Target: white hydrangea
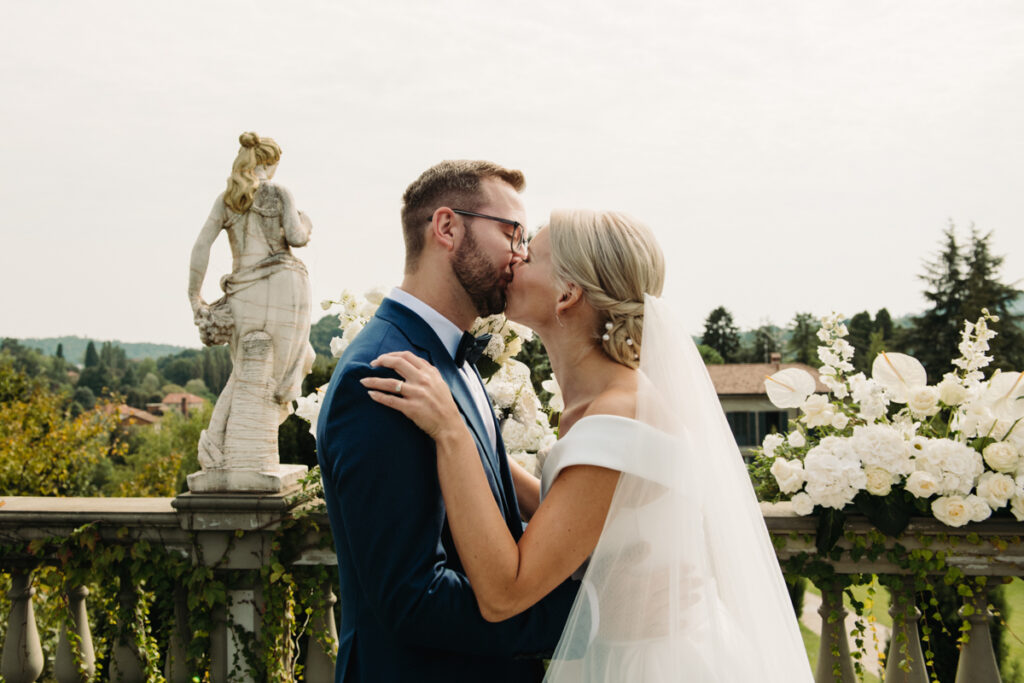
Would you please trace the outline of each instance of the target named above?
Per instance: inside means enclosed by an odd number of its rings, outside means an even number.
[[[880,467],[873,467],[865,467],[865,489],[869,494],[877,496],[887,496],[890,492],[895,478],[891,473]]]
[[[880,468],[893,475],[906,476],[914,471],[914,464],[909,456],[908,445],[901,433],[889,425],[875,424],[869,425],[855,426],[850,440],[851,446],[864,466]]]
[[[929,439],[923,451],[915,459],[916,469],[925,471],[932,475],[938,483],[940,493],[944,495],[959,494],[966,495],[971,492],[984,469],[981,454],[964,444],[947,439]]]
[[[875,421],[886,413],[889,403],[883,388],[874,380],[866,377],[863,373],[857,373],[849,378],[852,399],[859,407],[859,417],[870,423]]]
[[[851,502],[857,493],[866,486],[866,476],[855,453],[849,445],[849,440],[837,437],[827,437],[809,451],[804,461],[805,489],[815,504],[836,509],[841,509]]]

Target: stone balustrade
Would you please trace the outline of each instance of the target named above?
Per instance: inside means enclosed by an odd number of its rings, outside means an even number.
[[[87,524],[100,543],[130,549],[142,541],[186,560],[191,567],[207,567],[222,580],[228,594],[219,612],[213,615],[209,644],[210,680],[215,682],[252,680],[241,630],[258,635],[267,604],[259,573],[273,558],[283,525],[296,508],[285,495],[185,494],[176,498],[6,498],[0,510],[0,570],[10,575],[10,612],[7,616],[0,673],[6,683],[26,683],[40,679],[45,664],[35,617],[33,573],[45,566],[67,561],[45,541],[67,538]],[[944,556],[945,566],[959,569],[962,583],[969,586],[962,613],[971,625],[970,638],[961,651],[956,683],[988,683],[1000,680],[988,627],[991,618],[985,588],[972,579],[1024,575],[1024,546],[1021,542],[1022,525],[1009,520],[991,520],[954,530],[929,519],[914,520],[900,539],[881,538],[865,520],[852,519],[830,558],[817,557],[814,541],[817,520],[793,516],[786,505],[765,506],[765,519],[784,567],[796,560],[818,558],[834,571],[837,581],[823,584],[821,647],[815,681],[856,681],[843,621],[842,576],[870,574],[884,575],[892,592],[893,633],[903,656],[890,656],[884,669],[887,683],[925,683],[927,679],[912,590],[901,590],[899,578],[910,571],[897,558],[919,549]],[[131,641],[112,642],[103,678],[128,682],[148,680],[146,670],[158,667],[170,683],[188,683],[194,674],[187,667],[186,644],[190,642],[188,596],[185,584],[173,587],[174,627],[158,663]],[[68,614],[50,671],[60,683],[92,680],[97,664],[87,612],[91,597],[85,585],[67,585],[63,594]],[[330,577],[319,590],[323,599],[309,607],[303,675],[307,681],[332,681],[337,615]],[[325,518],[313,515],[320,529],[305,538],[287,540],[298,549],[290,558],[291,567],[335,565]],[[127,579],[106,587],[128,614],[139,594]]]

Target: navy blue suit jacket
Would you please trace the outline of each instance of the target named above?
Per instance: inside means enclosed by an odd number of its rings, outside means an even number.
[[[339,568],[342,615],[336,681],[359,683],[404,681],[456,683],[486,681],[538,681],[543,673],[537,656],[553,651],[579,585],[568,580],[527,612],[497,624],[487,623],[481,616],[451,539],[437,475],[435,443],[400,412],[373,402],[359,380],[368,376],[398,377],[392,370],[368,366],[379,354],[406,349],[434,364],[445,378],[475,440],[495,498],[515,539],[521,538],[523,528],[503,445],[495,453],[466,383],[435,332],[415,312],[387,298],[341,357],[323,400],[317,430],[317,448]]]

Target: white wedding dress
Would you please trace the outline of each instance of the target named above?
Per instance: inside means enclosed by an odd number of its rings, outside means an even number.
[[[660,299],[646,298],[637,419],[598,415],[582,418],[551,450],[542,469],[542,499],[561,470],[574,465],[597,465],[622,472],[600,539],[589,561],[576,573],[582,585],[544,681],[555,683],[740,683],[750,681],[777,683],[811,683],[812,676],[795,616],[752,486],[699,353]]]

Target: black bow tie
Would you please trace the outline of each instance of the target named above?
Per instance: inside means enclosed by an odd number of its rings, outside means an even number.
[[[480,357],[487,346],[491,338],[491,334],[484,334],[476,338],[468,332],[464,332],[456,351],[454,359],[456,367],[461,368],[463,363],[467,362],[474,365]]]

